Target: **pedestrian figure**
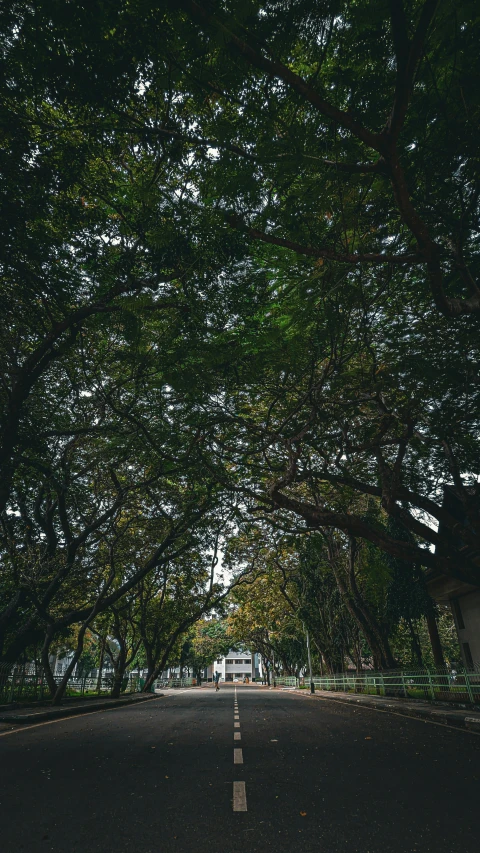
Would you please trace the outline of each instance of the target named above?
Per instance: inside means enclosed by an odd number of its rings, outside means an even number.
[[[215,674],[215,690],[218,691],[219,689],[219,684],[220,674],[221,673],[217,672]]]

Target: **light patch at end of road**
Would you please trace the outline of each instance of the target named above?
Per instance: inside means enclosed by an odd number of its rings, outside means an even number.
[[[234,732],[234,740],[241,740],[241,732]]]
[[[243,752],[241,748],[235,748],[234,751],[234,764],[243,764]]]
[[[238,812],[246,812],[247,808],[246,793],[245,782],[241,781],[233,782],[233,811]]]
[[[240,722],[234,722],[234,728],[240,728]]]

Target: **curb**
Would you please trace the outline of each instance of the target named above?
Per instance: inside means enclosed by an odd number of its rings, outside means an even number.
[[[26,714],[11,714],[0,717],[0,722],[5,723],[23,724],[46,721],[84,714],[94,711],[111,709],[140,703],[158,698],[164,694],[148,694],[140,698],[121,699],[101,702],[95,702],[85,706],[62,707],[57,709]]]
[[[372,698],[367,700],[352,696],[316,693],[317,698],[326,701],[335,701],[347,705],[354,705],[385,712],[418,719],[475,733],[480,733],[480,717],[464,716],[454,711],[416,707],[409,705],[402,705],[391,702],[379,702]],[[312,694],[296,689],[295,693],[312,697]]]

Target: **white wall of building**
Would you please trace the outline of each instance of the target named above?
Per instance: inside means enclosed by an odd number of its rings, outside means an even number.
[[[231,649],[226,656],[216,660],[213,665],[213,676],[218,671],[222,681],[232,681],[236,678],[242,680],[246,675],[251,681],[255,674],[255,658],[249,651],[239,652]]]

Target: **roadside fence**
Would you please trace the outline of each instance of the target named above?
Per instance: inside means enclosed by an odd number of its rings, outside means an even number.
[[[276,686],[280,686],[293,687],[297,686],[299,680],[293,676],[278,676],[274,675],[276,676],[272,676],[272,680],[274,680]]]
[[[348,672],[324,676],[314,676],[313,681],[318,690],[360,693],[375,695],[475,704],[480,703],[480,671],[468,671],[445,668],[426,668],[422,669],[397,670],[380,672],[365,671],[360,673]],[[303,680],[306,686],[310,683],[306,676]]]
[[[0,704],[48,699],[50,694],[42,667],[29,664],[23,665],[0,664]],[[113,673],[105,673],[99,679],[98,675],[90,675],[74,676],[69,679],[65,695],[73,697],[77,696],[109,694],[113,688],[114,678]],[[137,674],[129,673],[122,681],[122,693],[133,693],[141,690],[141,680]],[[56,675],[55,680],[58,685],[62,681],[62,675]]]
[[[195,678],[189,677],[178,679],[169,679],[167,684],[164,685],[172,688],[178,688],[195,686],[197,682]]]

